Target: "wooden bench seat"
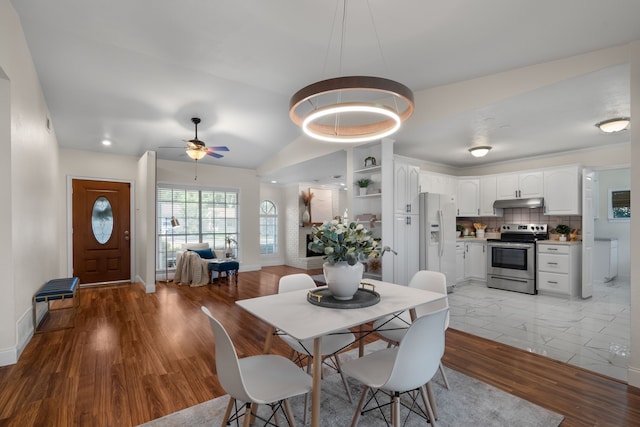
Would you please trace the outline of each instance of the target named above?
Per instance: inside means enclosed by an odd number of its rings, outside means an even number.
[[[33,315],[34,333],[39,333],[44,331],[38,329],[37,314],[37,303],[42,302],[46,302],[48,306],[47,315],[49,311],[62,310],[73,310],[74,323],[69,326],[52,329],[51,330],[70,328],[75,326],[75,310],[79,302],[78,296],[79,280],[78,276],[70,278],[63,278],[50,280],[39,289],[33,297]],[[54,309],[50,308],[50,302],[56,300],[62,300],[74,298],[73,306]]]

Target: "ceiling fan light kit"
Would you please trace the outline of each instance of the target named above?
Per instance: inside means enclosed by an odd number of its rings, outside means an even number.
[[[617,118],[610,119],[600,122],[595,125],[597,127],[602,131],[606,133],[613,133],[622,131],[628,129],[630,121],[630,117],[621,117]]]
[[[324,80],[311,84],[297,91],[290,99],[289,114],[291,121],[302,128],[305,134],[319,141],[338,143],[358,143],[379,140],[396,132],[404,122],[414,113],[414,94],[407,86],[390,79],[368,76],[344,76]],[[343,37],[340,41],[340,70],[342,67],[343,39],[346,32],[346,0],[343,0],[342,33]],[[378,38],[378,46],[380,49],[380,42]]]
[[[483,157],[493,148],[490,146],[475,146],[468,149],[468,151],[475,157]]]

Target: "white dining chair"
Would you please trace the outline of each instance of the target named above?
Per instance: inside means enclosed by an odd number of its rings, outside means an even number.
[[[323,361],[327,358],[332,359],[335,364],[334,367],[341,376],[343,384],[345,388],[349,402],[352,403],[352,396],[347,382],[341,369],[338,353],[346,348],[356,341],[353,333],[347,329],[329,335],[323,336],[320,341],[320,354]],[[300,341],[286,334],[279,332],[279,336],[292,350],[292,358],[302,364],[302,358],[307,358],[307,372],[311,373],[311,359],[313,355],[314,339]],[[312,277],[307,274],[301,273],[282,276],[279,282],[278,293],[290,292],[292,291],[314,289],[317,287]]]
[[[400,410],[401,404],[400,395],[414,390],[420,392],[410,394],[411,404],[402,403],[402,406],[407,407],[410,411],[428,419],[434,427],[436,418],[426,392],[426,385],[437,371],[445,349],[444,324],[448,311],[448,307],[425,315],[416,319],[407,330],[398,346],[377,351],[344,363],[343,370],[345,374],[363,384],[364,388],[351,424],[352,427],[357,425],[361,415],[375,409],[381,409],[380,405],[367,409],[368,404],[372,402],[377,404],[380,400],[376,395],[381,391],[391,397],[391,418],[394,427],[400,426]],[[419,393],[426,410],[422,410],[416,400]],[[371,389],[373,396],[365,404],[365,400]]]
[[[214,350],[217,376],[221,385],[230,397],[222,422],[221,427],[229,425],[244,415],[243,426],[248,427],[254,417],[261,419],[268,425],[274,425],[271,420],[275,418],[277,423],[277,411],[282,409],[289,425],[293,427],[295,423],[288,399],[292,397],[309,393],[312,389],[312,378],[299,369],[297,365],[287,358],[277,355],[261,355],[251,356],[239,359],[234,346],[228,334],[219,321],[215,319],[207,308],[202,305],[201,310],[208,316],[213,332],[215,344]],[[259,404],[271,405],[272,413],[268,419],[264,419],[256,414]],[[244,412],[237,407],[237,401],[244,402]],[[235,405],[235,414],[230,414]],[[252,404],[256,405],[252,411]]]
[[[415,308],[417,317],[445,308],[449,308],[447,293],[446,276],[441,272],[426,270],[421,270],[414,274],[408,285],[410,287],[440,293],[445,295],[444,299],[421,305]],[[402,339],[408,328],[411,323],[410,312],[404,312],[395,316],[386,316],[374,322],[374,329],[392,345],[397,345]],[[440,364],[439,369],[446,387],[448,390],[450,387],[443,366]],[[444,326],[445,332],[449,325],[449,313],[447,313]]]

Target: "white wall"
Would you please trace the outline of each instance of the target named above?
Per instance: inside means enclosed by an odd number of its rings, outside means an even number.
[[[155,260],[156,246],[155,221],[150,221],[149,218],[156,218],[156,152],[146,152],[138,162],[138,173],[135,191],[134,228],[131,234],[134,238],[135,261],[135,280],[143,285],[147,293],[155,292],[156,270]]]
[[[25,38],[17,14],[8,0],[2,0],[0,4],[0,92],[3,100],[0,104],[0,143],[3,151],[1,164],[2,192],[5,208],[1,218],[9,222],[2,226],[2,252],[3,279],[0,285],[0,365],[14,364],[33,332],[31,298],[40,286],[50,279],[58,277],[57,220],[56,201],[59,195],[56,179],[58,175],[58,149],[54,130],[47,130],[48,110]],[[47,254],[38,258],[35,266],[34,253]]]
[[[194,187],[217,188],[239,190],[240,232],[238,245],[239,251],[240,271],[260,270],[261,266],[261,260],[259,252],[259,224],[260,182],[254,170],[216,166],[202,162],[197,165],[197,180],[194,180],[195,174],[195,162],[181,162],[162,160],[157,160],[157,183],[171,183]]]
[[[595,238],[614,238],[618,239],[618,276],[621,278],[629,279],[630,275],[630,230],[631,226],[630,222],[612,222],[608,220],[608,190],[616,188],[630,188],[630,168],[616,169],[602,170],[598,171],[598,187],[599,201],[598,208],[599,218],[595,220]]]

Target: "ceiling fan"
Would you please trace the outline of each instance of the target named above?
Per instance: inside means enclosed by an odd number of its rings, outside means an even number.
[[[216,152],[221,151],[229,151],[229,148],[225,146],[210,147],[206,147],[205,143],[198,139],[197,127],[201,120],[200,118],[195,117],[191,119],[191,120],[195,127],[195,136],[192,140],[185,141],[187,144],[186,154],[191,158],[197,161],[201,159],[206,155],[209,155],[215,158],[221,158],[224,156]]]

